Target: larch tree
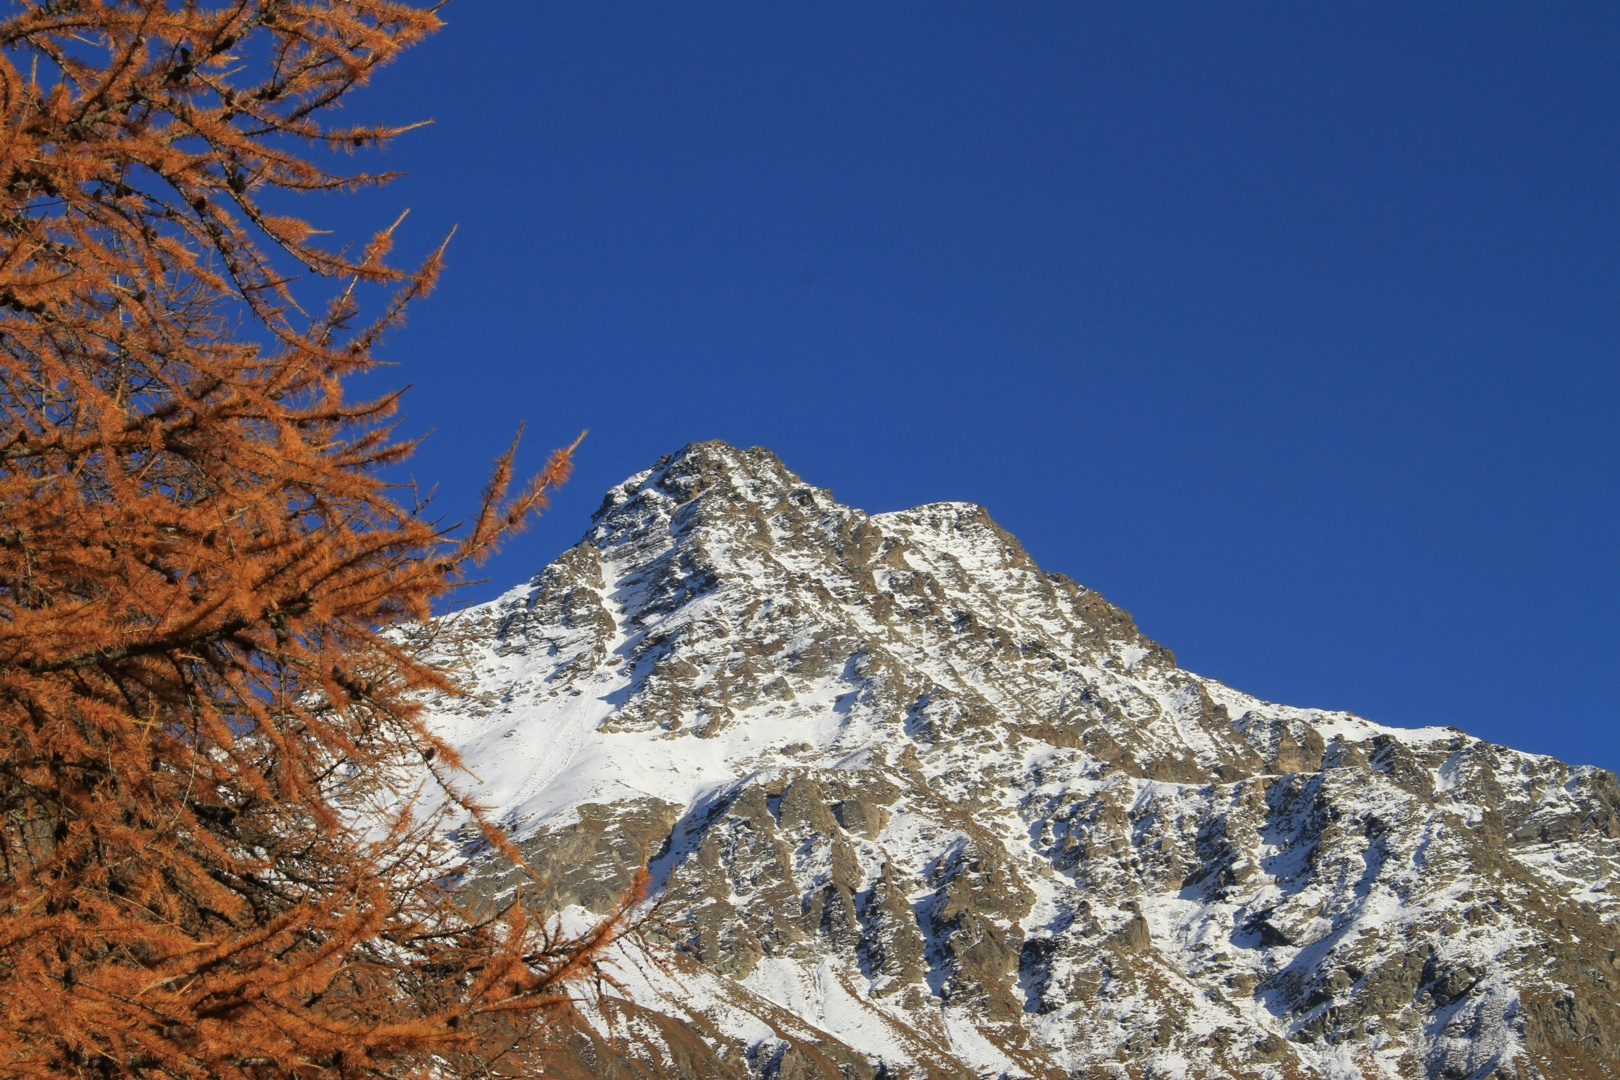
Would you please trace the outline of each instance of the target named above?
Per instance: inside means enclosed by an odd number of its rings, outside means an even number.
[[[561,937],[520,907],[473,913],[446,884],[445,829],[473,817],[496,846],[507,842],[456,789],[456,755],[421,721],[421,695],[456,688],[402,633],[566,479],[568,450],[513,495],[511,452],[498,461],[476,519],[453,535],[398,500],[378,472],[410,452],[387,425],[397,397],[350,402],[343,382],[372,368],[377,344],[440,271],[439,252],[412,270],[389,264],[390,228],[353,254],[318,243],[313,226],[267,207],[266,195],[352,189],[389,179],[334,169],[329,153],[378,146],[405,129],[331,124],[332,106],[440,23],[432,9],[386,0],[13,0],[0,25],[0,613],[0,1077],[249,1078],[427,1076],[497,1020],[545,1017],[595,961],[619,917],[580,937]],[[306,316],[293,289],[325,279],[330,299]],[[358,298],[378,285],[388,297],[363,321]],[[426,773],[441,784],[413,802]]]

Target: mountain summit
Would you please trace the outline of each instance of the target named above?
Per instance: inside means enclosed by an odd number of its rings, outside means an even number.
[[[548,905],[605,911],[649,858],[679,952],[654,964],[626,949],[620,968],[631,997],[592,1012],[547,1064],[557,1076],[916,1077],[1591,1078],[1620,1076],[1620,789],[1613,774],[1485,743],[1453,728],[1396,729],[1346,713],[1276,706],[1184,670],[1122,610],[1061,574],[1045,572],[978,506],[949,502],[871,516],[802,481],[767,450],[695,443],[610,490],[584,539],[521,588],[443,621],[442,656],[461,666],[471,695],[434,702],[435,724],[456,746],[546,882]],[[507,888],[511,869],[474,858],[472,888]]]

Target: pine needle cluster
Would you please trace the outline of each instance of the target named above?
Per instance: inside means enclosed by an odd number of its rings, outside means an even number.
[[[554,1010],[617,927],[615,918],[579,939],[553,933],[519,906],[472,915],[446,882],[445,826],[473,817],[496,846],[507,842],[457,790],[455,753],[422,724],[420,696],[456,689],[396,628],[428,617],[432,603],[531,514],[570,470],[567,450],[513,495],[511,452],[499,461],[476,520],[454,536],[396,497],[379,473],[411,451],[387,426],[398,395],[349,402],[342,385],[374,367],[376,346],[440,272],[443,249],[412,269],[389,264],[390,228],[356,252],[325,247],[310,223],[267,208],[266,197],[379,185],[390,177],[323,167],[332,154],[380,146],[404,128],[328,124],[333,105],[440,24],[433,10],[387,0],[15,0],[0,24],[0,726],[0,1076],[19,1077],[289,1078],[424,1075],[477,1040],[481,1024]],[[331,280],[325,309],[305,315],[294,285]],[[392,298],[362,321],[359,296],[378,285]],[[415,802],[410,794],[429,773],[443,785]]]

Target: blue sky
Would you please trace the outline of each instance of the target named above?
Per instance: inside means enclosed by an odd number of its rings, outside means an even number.
[[[457,225],[445,282],[387,347],[384,383],[412,382],[404,431],[434,431],[411,467],[453,518],[470,509],[490,459],[526,420],[525,464],[589,426],[576,477],[548,516],[489,566],[476,600],[527,577],[579,537],[606,487],[693,439],[771,446],[803,477],[872,512],[950,498],[983,503],[1042,562],[1104,592],[1191,668],[1271,700],[1352,710],[1392,724],[1455,724],[1494,742],[1620,768],[1620,708],[1608,686],[1620,645],[1620,375],[1620,5],[549,4],[456,0],[443,33],[390,68],[349,108],[352,118],[436,121],[402,138],[380,161],[411,174],[383,192],[307,201],[305,214],[348,235],[382,226],[409,205],[403,251],[420,253]]]

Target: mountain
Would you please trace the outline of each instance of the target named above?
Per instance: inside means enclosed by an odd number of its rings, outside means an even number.
[[[1043,571],[981,507],[954,502],[871,516],[802,481],[767,450],[694,443],[609,491],[585,538],[528,583],[440,625],[440,657],[459,666],[472,694],[433,702],[433,715],[548,885],[543,903],[576,916],[606,910],[650,859],[671,950],[621,950],[618,974],[628,993],[595,1010],[545,1062],[552,1075],[809,1078],[923,1077],[1592,1078],[1620,1076],[1620,795],[1614,774],[1488,744],[1454,728],[1398,729],[1342,712],[1278,706],[1183,670],[1118,607],[1061,574]],[[472,889],[509,889],[512,870],[485,856],[469,864]]]

